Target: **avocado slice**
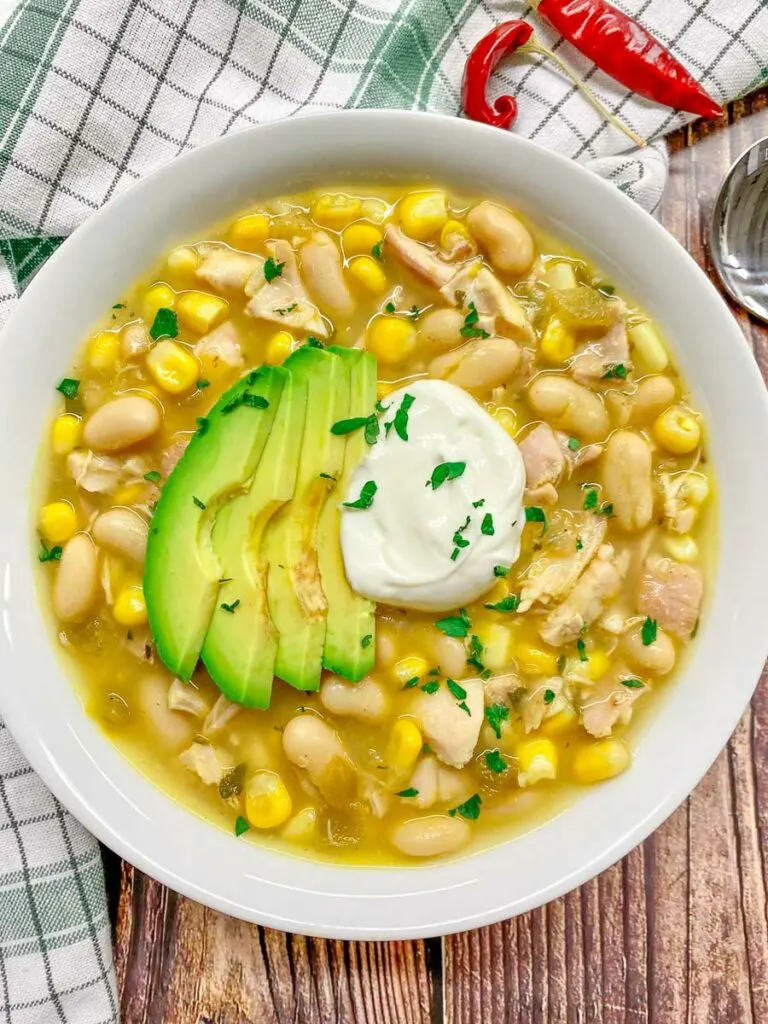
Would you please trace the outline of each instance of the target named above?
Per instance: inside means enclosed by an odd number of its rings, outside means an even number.
[[[187,681],[195,668],[219,591],[220,568],[211,543],[211,533],[217,512],[232,496],[246,488],[258,464],[274,422],[287,374],[282,368],[264,367],[247,374],[221,397],[202,422],[164,486],[151,523],[148,540],[144,585],[149,623],[161,660],[177,675]]]
[[[264,535],[263,550],[268,566],[268,601],[271,616],[279,634],[275,675],[304,692],[318,690],[320,682],[328,605],[321,581],[317,549],[317,525],[331,489],[343,468],[345,437],[331,434],[330,429],[335,422],[346,417],[349,404],[349,373],[345,361],[332,352],[305,345],[289,357],[283,366],[307,385],[307,409],[304,436],[293,499],[271,520]]]
[[[248,492],[236,497],[221,509],[216,519],[212,536],[213,547],[224,582],[205,639],[201,656],[213,680],[228,699],[249,707],[266,709],[270,704],[278,642],[278,635],[270,616],[267,595],[267,565],[262,552],[262,541],[267,524],[280,507],[293,496],[303,435],[307,400],[307,384],[298,374],[289,373],[269,438]]]
[[[347,493],[349,481],[354,471],[365,456],[367,448],[363,429],[347,435],[343,472],[323,509],[318,528],[318,554],[323,588],[328,600],[328,613],[323,663],[325,668],[353,681],[359,681],[374,668],[375,657],[375,604],[354,592],[347,581],[340,542],[341,506]],[[350,375],[350,391],[349,418],[367,417],[373,413],[376,401],[377,362],[371,354],[360,351],[333,347],[329,349],[347,363]]]

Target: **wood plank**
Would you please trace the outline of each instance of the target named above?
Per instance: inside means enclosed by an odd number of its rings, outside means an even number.
[[[768,922],[766,918],[766,858],[768,854],[768,678],[766,674],[729,745],[684,806],[620,863],[566,897],[514,921],[445,939],[446,1020],[451,1024],[504,1021],[516,1024],[642,1024],[761,1024],[768,1020]],[[709,216],[717,189],[730,164],[753,140],[768,134],[768,89],[732,106],[729,118],[680,131],[671,140],[670,179],[661,212],[662,222],[713,277],[708,247]],[[768,382],[768,330],[733,307],[764,376]]]

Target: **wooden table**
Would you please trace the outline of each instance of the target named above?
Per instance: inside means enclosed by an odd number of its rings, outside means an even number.
[[[213,912],[170,891],[127,864],[106,855],[116,913],[116,961],[124,1024],[438,1024],[642,1024],[765,1024],[768,1020],[768,921],[766,915],[766,860],[768,856],[768,681],[765,677],[726,750],[687,802],[641,846],[596,879],[544,908],[498,925],[447,938],[403,943],[350,943],[309,939],[255,927]],[[715,190],[733,159],[753,140],[768,133],[768,90],[732,105],[727,118],[679,132],[672,140],[671,175],[661,213],[664,224],[708,272],[712,270],[705,244]],[[768,379],[768,331],[737,311],[738,318],[764,376]]]

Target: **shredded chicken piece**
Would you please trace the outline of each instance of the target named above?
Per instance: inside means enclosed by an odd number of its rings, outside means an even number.
[[[210,707],[208,702],[193,683],[185,683],[176,677],[170,686],[168,694],[168,704],[169,710],[187,713],[196,718],[203,718],[208,714]]]
[[[238,251],[222,246],[207,247],[201,262],[195,272],[196,276],[218,291],[223,292],[244,289],[251,275],[261,271],[264,262],[263,258],[257,255]]]
[[[571,363],[571,369],[575,380],[580,383],[590,385],[596,380],[602,379],[607,372],[620,365],[629,370],[633,367],[630,358],[626,321],[626,307],[623,302],[616,300],[611,303],[615,311],[616,319],[612,326],[601,336],[588,342],[576,354]]]
[[[231,702],[222,694],[218,699],[206,717],[202,729],[202,735],[209,737],[218,733],[227,726],[242,709],[241,705]]]
[[[211,363],[214,367],[220,364],[236,369],[242,368],[245,362],[241,347],[239,333],[235,325],[230,321],[226,321],[198,341],[194,349],[196,355],[205,363]]]
[[[603,453],[604,445],[596,443],[581,445],[574,450],[569,443],[572,439],[569,435],[561,431],[556,431],[555,435],[565,459],[568,473],[573,474],[577,469],[598,459]]]
[[[546,423],[538,425],[518,444],[526,470],[526,499],[531,503],[554,504],[559,496],[556,487],[566,464],[565,457],[554,431]]]
[[[418,278],[426,284],[438,289],[448,284],[457,272],[455,267],[442,260],[426,245],[408,237],[395,225],[389,223],[385,229],[385,239],[388,251],[392,252],[398,260]]]
[[[638,600],[638,610],[657,622],[658,626],[682,639],[690,639],[698,620],[703,593],[702,575],[698,569],[658,555],[649,555],[645,562]]]
[[[317,308],[310,300],[299,274],[296,257],[289,243],[281,239],[269,244],[272,256],[276,264],[283,264],[281,274],[268,283],[262,269],[257,270],[246,283],[245,290],[251,300],[246,307],[246,313],[255,318],[277,323],[290,329],[301,331],[326,339],[329,335],[328,325]]]
[[[505,703],[509,704],[515,694],[525,689],[518,675],[514,673],[506,673],[493,676],[484,683],[484,702],[486,706]]]
[[[207,744],[195,742],[179,755],[179,759],[184,766],[198,775],[202,782],[207,785],[219,785],[226,771],[226,767],[220,760],[215,748]]]
[[[672,474],[666,473],[659,474],[658,481],[663,500],[663,510],[666,527],[674,532],[682,534],[690,532],[696,522],[700,510],[701,498],[698,491],[704,479],[700,474],[686,471]]]
[[[414,701],[413,714],[421,723],[423,734],[440,760],[452,767],[461,768],[471,759],[483,721],[483,682],[479,679],[464,679],[460,684],[468,694],[464,702],[458,701],[444,685],[434,694],[419,693]],[[466,709],[460,707],[461,702],[466,704]]]
[[[67,470],[78,487],[90,493],[112,493],[120,487],[142,481],[150,466],[143,457],[134,455],[126,458],[122,458],[95,453],[89,450],[77,449],[67,457]]]
[[[561,677],[555,676],[543,680],[533,686],[522,699],[522,718],[526,734],[539,728],[543,720],[559,712],[566,703],[562,696],[563,686],[563,681]]]
[[[549,614],[539,629],[542,640],[553,646],[562,646],[576,640],[585,626],[589,625],[601,615],[607,602],[618,594],[629,563],[629,552],[617,557],[611,545],[604,545],[599,550],[596,557],[587,567],[563,602]]]
[[[447,804],[454,805],[462,802],[471,795],[471,782],[458,770],[441,765],[435,756],[427,756],[420,760],[407,786],[418,792],[409,801],[420,809],[427,809],[436,804]]]
[[[166,479],[173,470],[185,451],[189,443],[190,435],[186,434],[173,442],[163,453],[161,459],[161,472]]]
[[[143,629],[133,628],[127,632],[124,644],[126,650],[134,657],[148,665],[152,665],[155,659],[154,648],[151,635],[148,628]]]
[[[472,303],[479,315],[478,325],[490,333],[504,333],[499,327],[499,321],[508,329],[511,336],[522,341],[533,341],[534,332],[522,306],[516,297],[504,286],[487,266],[476,261],[463,265],[449,282],[441,290],[441,294],[450,302],[466,309]]]
[[[536,601],[547,606],[571,590],[579,577],[595,555],[603,542],[607,527],[604,517],[588,513],[576,513],[566,532],[569,543],[561,543],[557,546],[566,552],[556,554],[548,550],[534,561],[528,569],[522,586],[519,613],[526,612]]]
[[[646,684],[641,687],[628,687],[623,684],[622,679],[634,678],[626,671],[616,676],[602,680],[597,684],[583,685],[580,701],[581,720],[586,731],[596,738],[607,737],[617,723],[625,725],[630,721],[634,703],[649,690]]]

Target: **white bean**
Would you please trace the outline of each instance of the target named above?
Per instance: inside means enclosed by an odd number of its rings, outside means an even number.
[[[391,841],[400,852],[413,857],[431,857],[448,854],[456,851],[468,843],[471,837],[471,830],[468,824],[460,818],[443,815],[432,815],[424,817],[411,819],[397,826],[391,834]]]
[[[354,797],[356,776],[355,769],[334,729],[315,715],[307,713],[295,717],[288,722],[283,731],[283,749],[287,758],[306,772],[309,779],[321,792],[327,801],[334,806],[343,807]]]
[[[674,402],[676,395],[675,385],[669,377],[656,375],[641,380],[630,402],[630,422],[634,425],[644,425],[654,420],[667,408]]]
[[[307,286],[322,311],[333,316],[348,317],[354,312],[355,302],[343,276],[341,254],[337,245],[330,236],[318,231],[301,248],[301,272]]]
[[[72,537],[64,547],[56,574],[53,592],[53,605],[56,616],[64,622],[79,622],[86,616],[96,599],[99,585],[97,549],[88,534],[80,533]]]
[[[114,451],[129,447],[150,437],[159,429],[161,421],[161,413],[155,402],[139,395],[125,395],[107,402],[96,410],[87,421],[84,428],[83,439],[87,446],[98,451]]]
[[[529,231],[510,211],[494,203],[483,201],[471,209],[467,216],[467,226],[474,237],[486,250],[492,264],[502,272],[518,275],[526,273],[531,267],[534,257],[534,243]]]
[[[429,347],[435,351],[447,351],[463,344],[464,340],[461,334],[461,330],[464,325],[464,317],[460,311],[456,309],[445,308],[430,311],[419,321],[419,331]]]
[[[352,717],[370,723],[380,722],[386,715],[389,708],[388,698],[380,684],[368,676],[357,683],[349,682],[336,676],[329,676],[323,681],[320,691],[320,701],[329,712],[344,717]]]
[[[653,514],[652,452],[649,445],[640,435],[630,430],[618,430],[609,438],[603,457],[603,479],[606,495],[612,502],[617,521],[621,528],[629,532],[641,530],[647,526]]]
[[[487,339],[479,339],[469,342],[454,352],[439,356],[432,361],[429,367],[430,376],[444,379],[463,388],[488,390],[507,383],[514,374],[520,359],[520,350],[512,339],[495,336]]]
[[[620,648],[634,669],[641,673],[659,676],[667,675],[673,668],[676,660],[676,653],[673,641],[661,628],[657,629],[656,638],[652,644],[644,645],[642,640],[641,627],[637,626],[632,628],[621,637]]]
[[[148,525],[138,514],[126,508],[115,507],[98,516],[92,527],[93,537],[99,545],[139,563],[145,560],[148,532]]]
[[[436,660],[444,675],[454,679],[459,679],[467,675],[467,653],[463,643],[458,639],[446,636],[441,636],[434,642],[434,652]]]
[[[557,374],[544,374],[534,380],[528,389],[528,400],[535,412],[556,428],[574,435],[584,442],[591,443],[603,439],[609,431],[609,419],[605,408],[599,396],[571,379]]]

